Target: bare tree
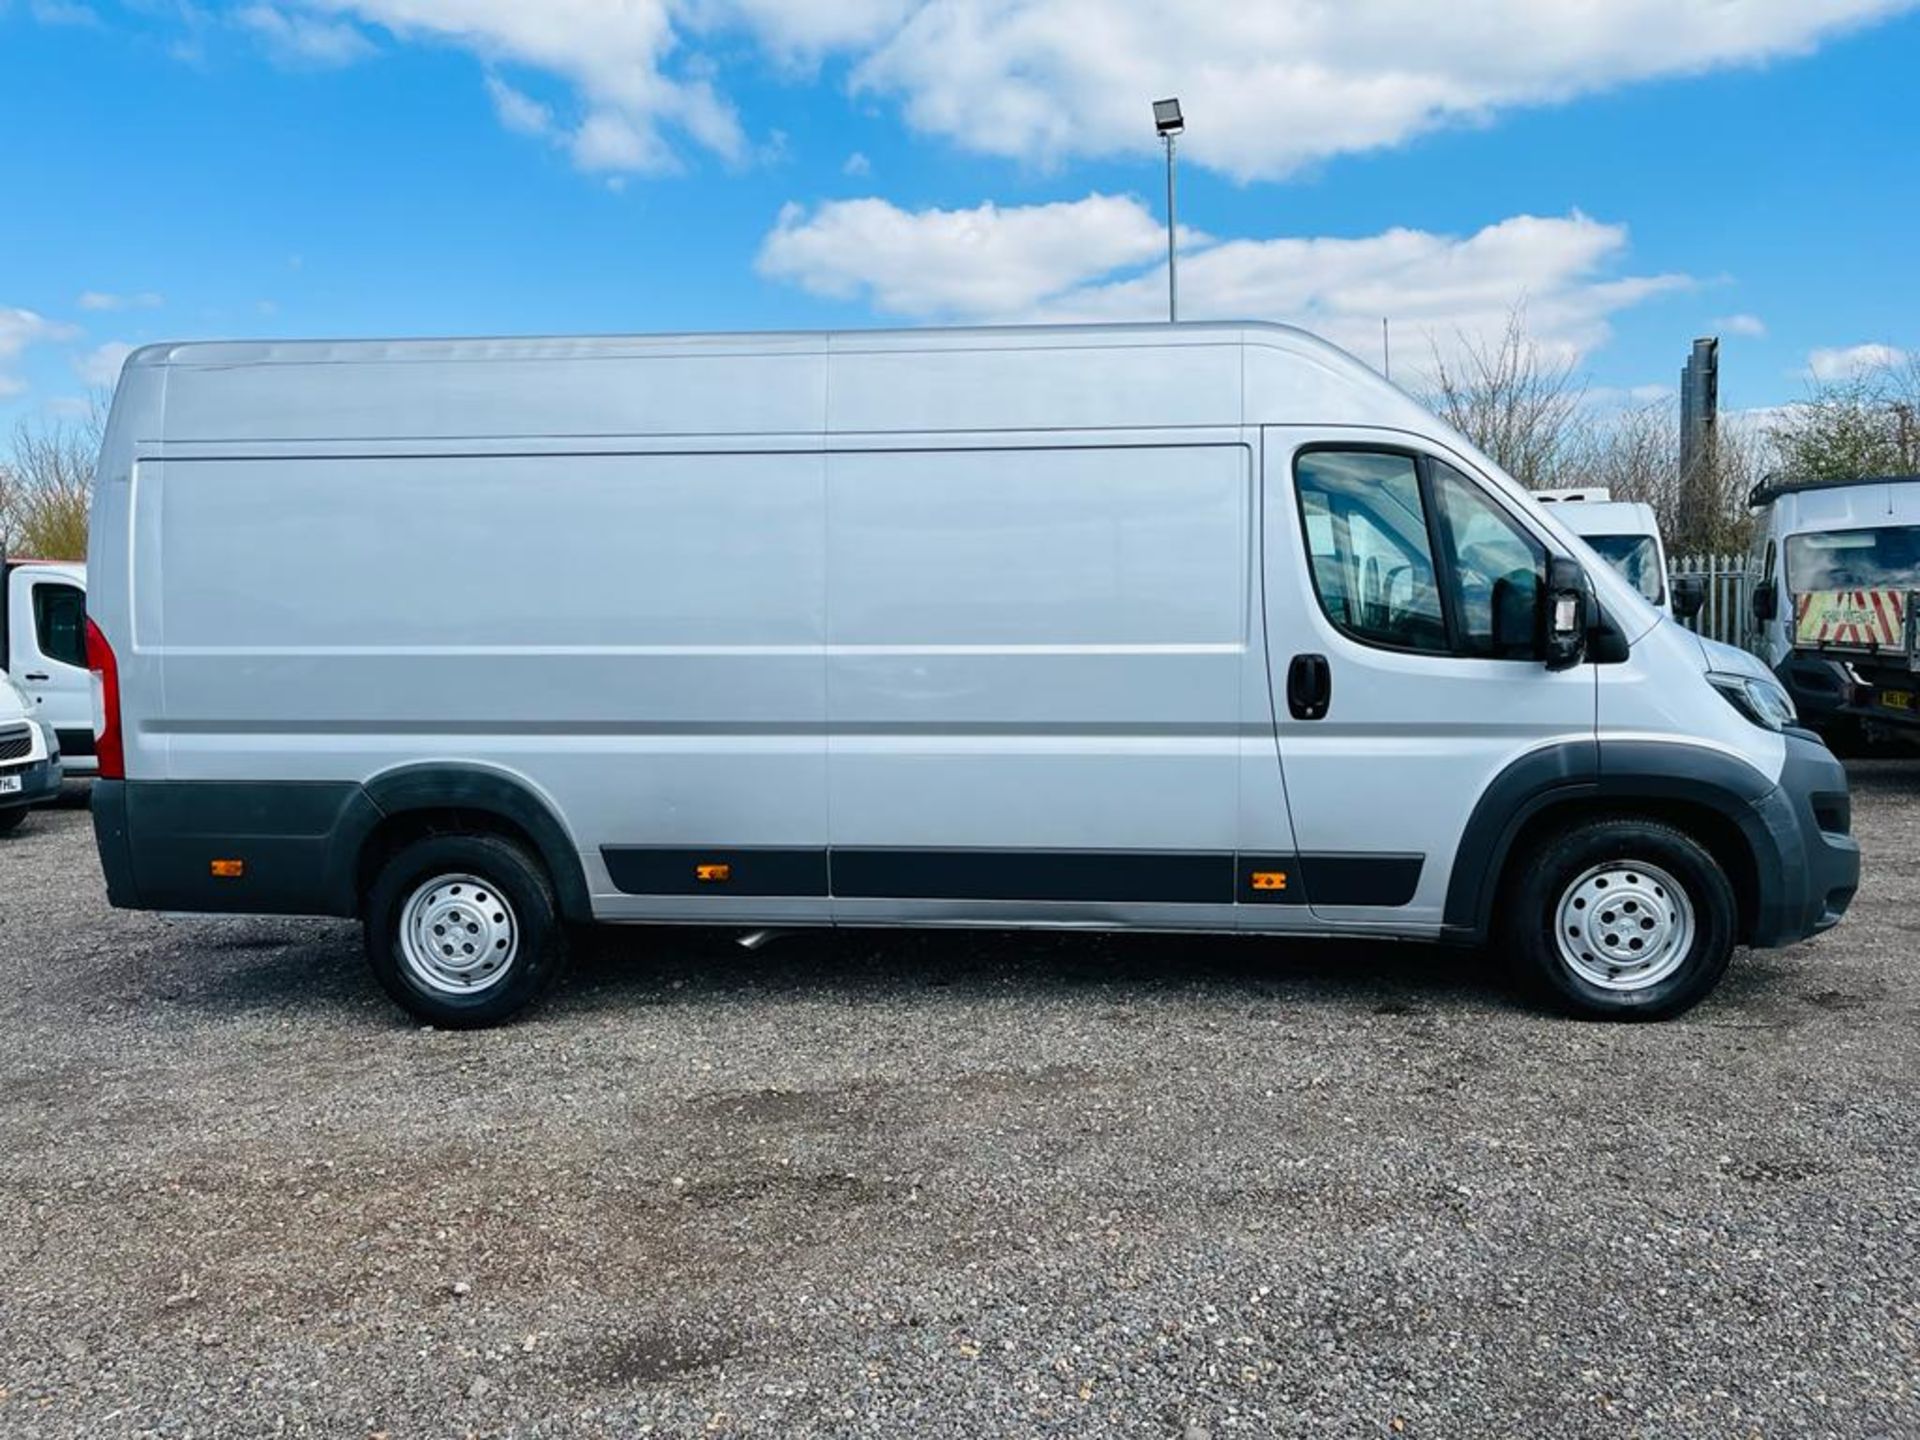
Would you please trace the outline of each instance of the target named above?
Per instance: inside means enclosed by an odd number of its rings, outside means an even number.
[[[1738,551],[1745,548],[1751,523],[1745,500],[1763,473],[1759,436],[1731,417],[1721,417],[1711,455],[1690,477],[1682,476],[1678,448],[1679,418],[1677,402],[1665,400],[1629,409],[1591,425],[1582,452],[1570,459],[1564,482],[1605,487],[1615,499],[1650,503],[1670,549],[1677,553]]]
[[[1523,305],[1510,312],[1503,332],[1495,342],[1459,335],[1459,357],[1450,363],[1434,346],[1434,383],[1429,405],[1530,490],[1566,483],[1563,475],[1587,443],[1586,384],[1576,376],[1572,360],[1552,360],[1527,334]]]
[[[0,464],[0,543],[9,553],[24,553],[52,559],[83,559],[86,551],[88,517],[95,466],[105,425],[105,396],[94,396],[87,414],[78,420],[24,419],[14,429],[10,456]]]
[[[1578,484],[1605,487],[1615,499],[1642,502],[1652,505],[1664,534],[1671,534],[1680,514],[1680,470],[1677,444],[1678,416],[1676,403],[1665,400],[1626,409],[1611,417],[1593,423],[1582,451],[1568,472]]]

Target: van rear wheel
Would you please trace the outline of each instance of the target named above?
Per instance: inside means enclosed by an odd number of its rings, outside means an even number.
[[[538,860],[516,842],[490,833],[432,835],[405,845],[384,863],[368,893],[363,918],[368,959],[377,979],[393,999],[422,1022],[447,1028],[479,1028],[503,1022],[539,998],[559,978],[567,961],[567,938],[550,882]]]
[[[1660,1020],[1685,1012],[1712,991],[1728,967],[1736,937],[1736,906],[1732,885],[1712,854],[1685,833],[1658,821],[1622,818],[1581,823],[1552,838],[1524,865],[1509,896],[1508,949],[1519,978],[1529,989],[1572,1013],[1595,1019]]]

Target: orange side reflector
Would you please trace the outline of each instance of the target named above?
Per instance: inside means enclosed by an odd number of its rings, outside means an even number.
[[[1283,871],[1254,871],[1251,876],[1253,890],[1283,891],[1287,889],[1287,873]]]
[[[729,881],[731,877],[731,868],[729,864],[721,863],[696,864],[695,869],[696,880],[703,883],[721,883]]]
[[[244,861],[239,859],[215,859],[210,862],[210,873],[213,878],[242,878],[244,874]]]

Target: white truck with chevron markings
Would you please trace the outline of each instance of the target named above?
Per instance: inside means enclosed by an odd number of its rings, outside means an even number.
[[[1760,518],[1752,561],[1755,648],[1787,687],[1804,722],[1832,738],[1920,739],[1920,647],[1916,646],[1915,600],[1920,598],[1920,475],[1835,480],[1770,481],[1755,489],[1750,501]]]

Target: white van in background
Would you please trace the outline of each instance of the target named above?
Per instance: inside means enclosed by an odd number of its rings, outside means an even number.
[[[1705,577],[1694,575],[1671,576],[1663,539],[1653,507],[1645,502],[1614,501],[1604,486],[1532,492],[1542,503],[1556,505],[1555,512],[1595,553],[1630,581],[1648,600],[1679,621],[1689,621],[1701,611],[1707,596]],[[1750,652],[1692,631],[1701,646],[1709,668],[1717,673],[1772,679],[1768,668]]]
[[[1762,483],[1749,498],[1758,520],[1749,571],[1755,577],[1751,602],[1756,650],[1781,678],[1809,725],[1838,739],[1901,737],[1909,743],[1920,739],[1920,649],[1916,642],[1915,596],[1920,592],[1920,475],[1837,480],[1781,480]]]
[[[1638,589],[1648,602],[1683,620],[1692,619],[1705,601],[1705,588],[1696,577],[1681,577],[1695,583],[1671,587],[1679,592],[1670,594],[1669,571],[1664,543],[1653,507],[1645,502],[1615,501],[1605,487],[1579,487],[1532,491],[1537,501],[1558,507],[1554,513],[1594,551]]]
[[[85,654],[86,573],[83,565],[67,562],[8,558],[0,551],[0,665],[27,696],[36,717],[53,727],[59,738],[69,776],[84,776],[94,771],[94,740],[91,689]]]
[[[1845,773],[1767,678],[1715,673],[1699,647],[1469,443],[1353,357],[1287,326],[1187,324],[822,334],[160,345],[135,352],[122,372],[97,478],[91,531],[88,649],[102,699],[94,825],[111,901],[124,907],[359,916],[373,971],[395,1000],[436,1025],[493,1024],[535,1000],[565,965],[568,921],[1125,928],[1496,942],[1531,986],[1576,1013],[1632,1019],[1675,1015],[1713,989],[1737,944],[1788,944],[1837,923],[1859,878]]]

